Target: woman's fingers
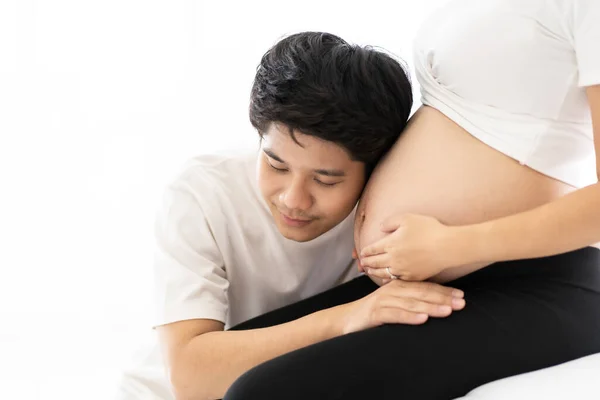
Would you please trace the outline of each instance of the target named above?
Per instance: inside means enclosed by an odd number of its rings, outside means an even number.
[[[362,265],[363,270],[369,275],[372,276],[383,279],[391,279],[391,277],[389,273],[388,272],[387,268],[377,268],[369,267],[365,266],[367,265]]]
[[[390,263],[390,257],[388,253],[379,254],[366,257],[362,257],[359,259],[363,267],[368,267],[373,269],[377,269],[386,268]]]

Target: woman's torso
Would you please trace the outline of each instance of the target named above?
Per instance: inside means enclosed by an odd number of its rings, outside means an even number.
[[[577,26],[572,26],[576,3],[571,1],[539,0],[524,3],[516,0],[497,0],[482,2],[475,0],[452,0],[425,21],[415,39],[414,56],[416,75],[420,85],[422,106],[413,116],[398,141],[374,171],[359,204],[355,236],[357,250],[384,236],[378,227],[383,220],[398,213],[418,213],[432,216],[449,225],[472,224],[522,212],[552,201],[574,190],[595,182],[595,159],[589,106],[581,80],[590,75],[590,65],[579,65],[571,38]],[[580,34],[578,53],[591,59],[590,51],[593,38]],[[480,266],[475,265],[449,270],[446,279],[463,275]]]
[[[433,107],[422,106],[411,118],[408,126],[391,150],[382,160],[373,173],[362,196],[356,213],[355,237],[357,250],[385,236],[379,229],[380,223],[393,215],[404,213],[415,213],[432,216],[449,225],[461,225],[477,223],[525,211],[556,199],[574,190],[571,186],[542,174],[524,165],[481,142]],[[447,281],[466,274],[485,264],[463,266],[447,270],[435,280]]]

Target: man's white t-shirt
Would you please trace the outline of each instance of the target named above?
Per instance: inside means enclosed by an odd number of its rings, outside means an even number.
[[[204,155],[191,160],[166,189],[162,206],[157,216],[155,233],[157,246],[154,267],[156,287],[156,314],[154,326],[190,319],[213,319],[225,323],[225,329],[251,318],[322,292],[358,276],[357,264],[352,260],[354,211],[336,227],[315,239],[302,243],[287,239],[281,235],[265,202],[259,191],[256,179],[257,151],[247,154],[239,155]],[[156,342],[139,364],[128,369],[121,382],[119,400],[145,399],[174,399],[167,377],[166,367]]]

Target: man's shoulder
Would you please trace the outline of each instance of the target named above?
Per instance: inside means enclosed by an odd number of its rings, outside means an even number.
[[[187,160],[179,173],[170,185],[171,191],[176,191],[175,196],[185,196],[188,200],[193,199],[195,206],[199,207],[216,240],[230,241],[233,233],[250,237],[257,231],[264,235],[269,226],[265,223],[269,220],[268,209],[262,199],[256,180],[255,171],[258,152],[237,151],[233,152],[200,155]]]
[[[257,151],[249,151],[235,150],[233,151],[199,155],[185,161],[168,185],[167,191],[171,198],[183,199],[187,202],[192,201],[200,208],[210,226],[220,226],[238,230],[250,229],[262,221],[265,206],[262,202],[255,175],[256,162],[258,155]]]
[[[208,154],[201,154],[187,160],[182,164],[180,175],[191,174],[196,174],[212,176],[219,180],[223,180],[240,178],[240,172],[248,172],[248,167],[255,164],[257,157],[257,151],[239,150],[232,150],[226,151],[221,151]]]
[[[171,181],[170,186],[185,186],[185,189],[201,198],[213,198],[225,195],[230,196],[253,190],[254,183],[252,172],[255,166],[257,155],[256,151],[233,150],[217,152],[209,154],[203,154],[190,158],[183,163]]]

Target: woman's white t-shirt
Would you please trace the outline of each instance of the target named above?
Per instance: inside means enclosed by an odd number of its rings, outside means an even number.
[[[600,84],[600,0],[450,0],[424,23],[416,36],[414,47],[415,70],[421,89],[423,104],[436,108],[480,140],[499,151],[544,174],[567,183],[577,188],[597,182],[591,114],[585,87]]]
[[[205,155],[191,160],[167,188],[156,221],[156,254],[154,263],[156,312],[154,326],[190,319],[213,319],[223,322],[227,328],[256,316],[322,292],[358,276],[357,264],[352,260],[354,211],[342,222],[316,239],[302,243],[289,240],[282,236],[274,223],[273,218],[258,189],[256,177],[257,152],[241,155]],[[129,369],[122,380],[119,399],[174,399],[167,380],[165,366],[156,343],[138,364]]]

